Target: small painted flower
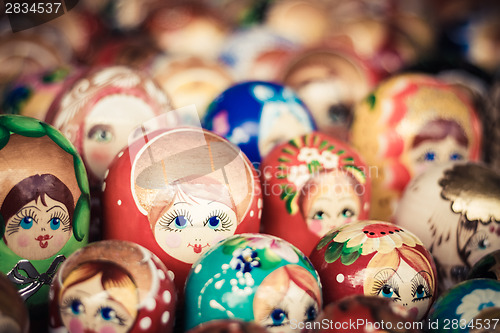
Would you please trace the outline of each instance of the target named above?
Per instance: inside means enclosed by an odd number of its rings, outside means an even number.
[[[492,289],[476,289],[462,298],[461,304],[457,308],[456,313],[460,318],[461,321],[465,320],[468,324],[476,316],[480,313],[479,312],[485,308],[492,307],[500,307],[500,292]]]
[[[320,161],[322,162],[324,168],[327,169],[331,169],[338,168],[339,166],[339,157],[338,155],[331,152],[331,151],[326,150],[321,153],[321,157]]]
[[[301,148],[299,153],[297,157],[298,160],[307,164],[309,164],[314,161],[318,161],[320,159],[320,155],[317,148],[314,148],[304,147],[302,148]]]
[[[260,259],[256,251],[249,247],[244,248],[240,248],[235,250],[233,254],[233,258],[231,260],[229,264],[232,269],[239,271],[243,273],[251,272],[252,269],[256,267],[260,267]]]

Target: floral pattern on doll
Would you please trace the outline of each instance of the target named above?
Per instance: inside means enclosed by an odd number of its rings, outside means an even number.
[[[420,240],[411,233],[395,225],[383,223],[358,222],[332,231],[323,238],[317,246],[318,251],[329,244],[325,254],[325,262],[330,263],[340,260],[341,264],[348,266],[354,264],[360,256],[373,255],[368,263],[367,268],[370,273],[364,277],[363,288],[364,294],[389,298],[405,307],[415,318],[420,319],[424,316],[431,304],[435,290],[435,279],[431,262],[415,247],[422,244]]]
[[[365,185],[367,181],[364,171],[358,167],[354,165],[354,158],[346,154],[344,150],[337,148],[327,140],[322,140],[318,135],[307,135],[291,140],[286,146],[282,148],[282,154],[278,159],[279,165],[276,177],[290,182],[281,184],[281,192],[280,197],[285,203],[288,213],[293,215],[299,212],[299,199],[302,193],[303,186],[311,179],[321,173],[339,169],[352,175],[360,185]],[[296,155],[298,160],[301,164],[287,165],[291,162],[294,155]]]
[[[460,304],[456,310],[456,314],[460,317],[460,321],[464,321],[468,323],[472,320],[484,309],[492,307],[500,307],[500,292],[490,289],[475,289],[468,294],[463,297]]]

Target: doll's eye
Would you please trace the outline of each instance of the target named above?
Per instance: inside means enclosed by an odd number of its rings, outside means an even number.
[[[355,214],[355,213],[352,209],[346,208],[341,211],[341,213],[342,217],[347,218],[353,217]]]
[[[55,217],[50,220],[50,227],[52,230],[56,230],[59,229],[59,228],[61,224],[61,220],[59,218]]]
[[[111,307],[107,306],[103,306],[98,309],[96,315],[101,317],[104,321],[111,322],[119,325],[123,325],[124,323],[124,319]]]
[[[314,214],[313,219],[317,220],[321,220],[324,219],[325,215],[325,212],[323,211],[319,211]]]
[[[412,279],[411,284],[411,294],[413,298],[412,301],[413,302],[421,301],[429,298],[432,297],[431,291],[427,282],[423,277],[422,274],[429,274],[425,272],[420,272],[416,274],[416,276]]]
[[[435,154],[435,152],[431,151],[429,151],[424,154],[424,160],[427,161],[434,161],[436,157]]]
[[[22,218],[19,225],[24,229],[28,230],[29,228],[30,230],[33,225],[34,219],[32,217],[28,216]]]
[[[287,317],[287,315],[285,311],[283,309],[277,308],[278,309],[274,309],[271,313],[271,317],[273,324],[273,326],[281,326]]]
[[[311,305],[311,306],[307,308],[306,313],[306,319],[307,321],[311,321],[315,319],[317,316],[317,311],[314,305]]]
[[[459,153],[452,153],[450,156],[450,160],[454,161],[457,160],[462,160],[463,158],[463,156]]]
[[[76,299],[72,301],[71,300],[70,309],[71,307],[71,312],[75,315],[79,315],[85,312],[85,308],[81,301],[77,299]]]
[[[392,297],[394,293],[394,289],[390,286],[388,285],[384,285],[381,290],[380,293],[383,297],[391,298]]]
[[[94,125],[90,130],[88,134],[88,138],[94,141],[103,143],[110,142],[113,138],[114,137],[113,132],[111,127],[106,125]]]
[[[175,226],[180,229],[184,229],[187,225],[188,224],[188,220],[187,220],[186,216],[180,215],[176,217],[175,216],[174,222]]]
[[[221,210],[218,210],[212,213],[211,213],[209,217],[205,220],[204,225],[215,231],[228,231],[233,224],[230,218],[225,212]]]

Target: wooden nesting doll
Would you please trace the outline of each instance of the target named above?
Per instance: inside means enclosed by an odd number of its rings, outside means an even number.
[[[446,332],[459,333],[469,333],[489,332],[496,333],[500,332],[500,282],[495,280],[487,279],[474,279],[459,283],[440,297],[437,300],[432,307],[428,317],[428,328],[427,332],[432,333]]]
[[[91,70],[84,74],[55,99],[46,117],[46,121],[62,131],[77,148],[81,155],[88,170],[91,187],[98,187],[101,183],[105,173],[116,154],[127,145],[129,136],[136,127],[149,120],[170,110],[170,103],[167,97],[151,78],[139,71],[123,66],[110,66]]]
[[[337,302],[327,304],[314,322],[297,325],[297,328],[304,328],[301,333],[324,333],[329,332],[344,333],[386,333],[393,332],[416,333],[421,332],[410,314],[401,306],[387,299],[372,296],[360,295],[351,295],[343,298]]]
[[[137,242],[155,253],[169,268],[175,275],[175,280],[178,290],[182,291],[185,279],[192,264],[204,253],[219,241],[237,233],[259,231],[262,208],[260,184],[255,170],[241,151],[219,136],[211,132],[195,128],[182,128],[155,132],[137,141],[120,153],[118,158],[113,163],[103,186],[104,224],[104,238],[109,239],[121,239]]]
[[[430,168],[410,182],[402,197],[394,218],[395,222],[416,234],[432,254],[436,262],[441,291],[445,291],[465,279],[471,267],[487,254],[500,249],[500,174],[486,166],[478,163],[468,162],[456,162]]]
[[[318,271],[322,283],[324,296],[326,304],[337,301],[349,295],[358,294],[388,298],[406,308],[416,320],[424,319],[436,295],[437,278],[435,264],[430,254],[423,246],[422,242],[413,234],[407,230],[391,223],[379,221],[357,221],[333,230],[323,237],[312,252],[310,258],[314,266]]]
[[[298,45],[285,38],[280,36],[263,26],[258,25],[247,29],[235,30],[226,40],[219,56],[219,60],[230,68],[232,74],[236,81],[257,80],[275,80],[278,76],[281,69],[291,54],[299,49]]]
[[[82,72],[83,69],[69,66],[63,66],[55,69],[21,77],[8,85],[4,92],[4,96],[2,104],[2,112],[9,114],[18,114],[35,118],[40,120],[44,120],[50,106],[56,97],[64,88],[68,84]]]
[[[188,0],[190,1],[178,1],[160,2],[151,12],[144,25],[145,29],[153,38],[158,46],[167,53],[174,55],[195,56],[215,60],[217,57],[225,40],[230,32],[229,24],[224,20],[222,15],[205,2]]]
[[[213,320],[228,319],[237,319],[254,322],[264,327],[270,332],[280,332],[289,333],[294,332],[293,323],[311,321],[315,319],[322,306],[321,284],[316,272],[305,255],[288,242],[273,236],[261,234],[242,234],[233,236],[219,243],[200,258],[193,266],[186,282],[185,311],[186,315],[185,328],[188,330]]]
[[[319,47],[298,52],[290,59],[281,76],[283,83],[296,91],[299,96],[309,109],[320,131],[331,136],[347,141],[348,133],[352,120],[352,110],[355,104],[367,95],[379,80],[375,72],[368,63],[357,56],[353,52],[346,49],[327,47]]]
[[[176,290],[167,268],[155,255],[142,246],[131,242],[115,240],[93,242],[77,251],[64,262],[54,279],[50,292],[50,322],[51,332],[66,333],[92,332],[135,333],[159,332],[172,333],[175,318],[176,300]]]
[[[252,163],[258,163],[278,144],[315,130],[316,126],[309,111],[292,89],[281,84],[262,81],[250,81],[235,84],[220,94],[210,105],[203,121],[205,127],[226,138],[232,143],[238,146],[248,157]]]
[[[296,246],[308,256],[316,244],[329,230],[350,222],[369,218],[370,183],[368,167],[357,153],[347,143],[318,132],[313,132],[279,145],[264,159],[260,167],[264,204],[262,223],[264,232],[283,238]]]
[[[234,81],[227,68],[218,62],[197,57],[175,57],[165,56],[157,61],[153,69],[154,78],[160,86],[172,99],[172,103],[175,108],[183,107],[187,105],[195,104],[198,112],[199,119],[202,119],[206,112],[208,105],[221,93],[232,85]]]
[[[28,311],[25,303],[10,280],[2,273],[0,273],[0,333],[28,333],[30,328]]]
[[[384,81],[355,107],[350,141],[369,165],[377,168],[377,175],[372,177],[373,181],[371,212],[372,218],[388,221],[394,213],[397,202],[410,179],[432,165],[458,160],[479,160],[481,148],[481,125],[475,110],[467,98],[449,85],[428,75],[420,74],[401,74]]]
[[[0,120],[0,176],[1,180],[0,203],[1,231],[0,250],[0,269],[17,287],[21,296],[27,304],[32,318],[45,320],[48,292],[51,281],[59,266],[68,256],[88,242],[89,218],[89,188],[86,172],[82,161],[73,145],[58,131],[47,124],[32,118],[15,115],[1,115]]]

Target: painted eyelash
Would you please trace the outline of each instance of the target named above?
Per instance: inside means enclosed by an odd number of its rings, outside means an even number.
[[[80,299],[76,297],[70,296],[63,301],[61,305],[61,310],[66,311],[69,309],[71,309],[72,303],[75,301],[80,301]]]
[[[9,223],[6,229],[7,235],[11,235],[17,232],[20,226],[20,224],[23,218],[28,217],[32,217],[35,223],[38,223],[38,216],[34,210],[30,208],[28,209],[23,209],[15,214],[13,218],[11,223]]]
[[[50,215],[49,223],[53,218],[57,218],[60,219],[64,227],[63,226],[62,231],[69,231],[71,227],[70,222],[69,215],[68,215],[62,211],[57,211]]]
[[[181,232],[181,230],[177,228],[171,228],[170,225],[174,222],[177,217],[181,216],[185,216],[188,222],[192,225],[192,220],[191,216],[187,210],[182,209],[180,210],[174,210],[165,215],[162,215],[159,220],[158,223],[162,228],[168,231]]]
[[[489,240],[488,239],[488,235],[484,233],[480,232],[478,233],[477,233],[472,237],[470,242],[467,247],[468,247],[469,250],[477,249],[478,246],[481,241]]]
[[[377,295],[381,292],[382,288],[386,285],[390,286],[394,291],[395,294],[399,297],[400,297],[399,291],[399,287],[396,282],[391,275],[390,277],[388,271],[382,271],[377,274],[381,274],[385,275],[380,278],[381,279],[376,279],[372,288],[372,294],[376,296]]]
[[[205,220],[203,224],[205,226],[207,225],[210,218],[215,216],[219,217],[219,218],[221,222],[221,226],[213,231],[229,231],[229,229],[233,224],[231,220],[227,214],[223,211],[221,210],[217,210],[213,212],[212,212]]]
[[[411,294],[414,299],[411,301],[414,302],[421,301],[432,297],[431,291],[427,281],[426,282],[425,278],[420,274],[421,272],[415,276],[416,277],[412,279],[411,283]],[[416,294],[417,290],[417,289],[421,284],[424,288],[424,294],[425,296],[421,298],[414,298]]]
[[[118,320],[118,325],[123,326],[125,326],[125,321],[124,316],[123,316],[116,311],[116,310],[112,308],[116,315],[116,319]],[[107,308],[107,306],[100,306],[96,311],[94,317],[96,317],[100,314],[103,309]]]

